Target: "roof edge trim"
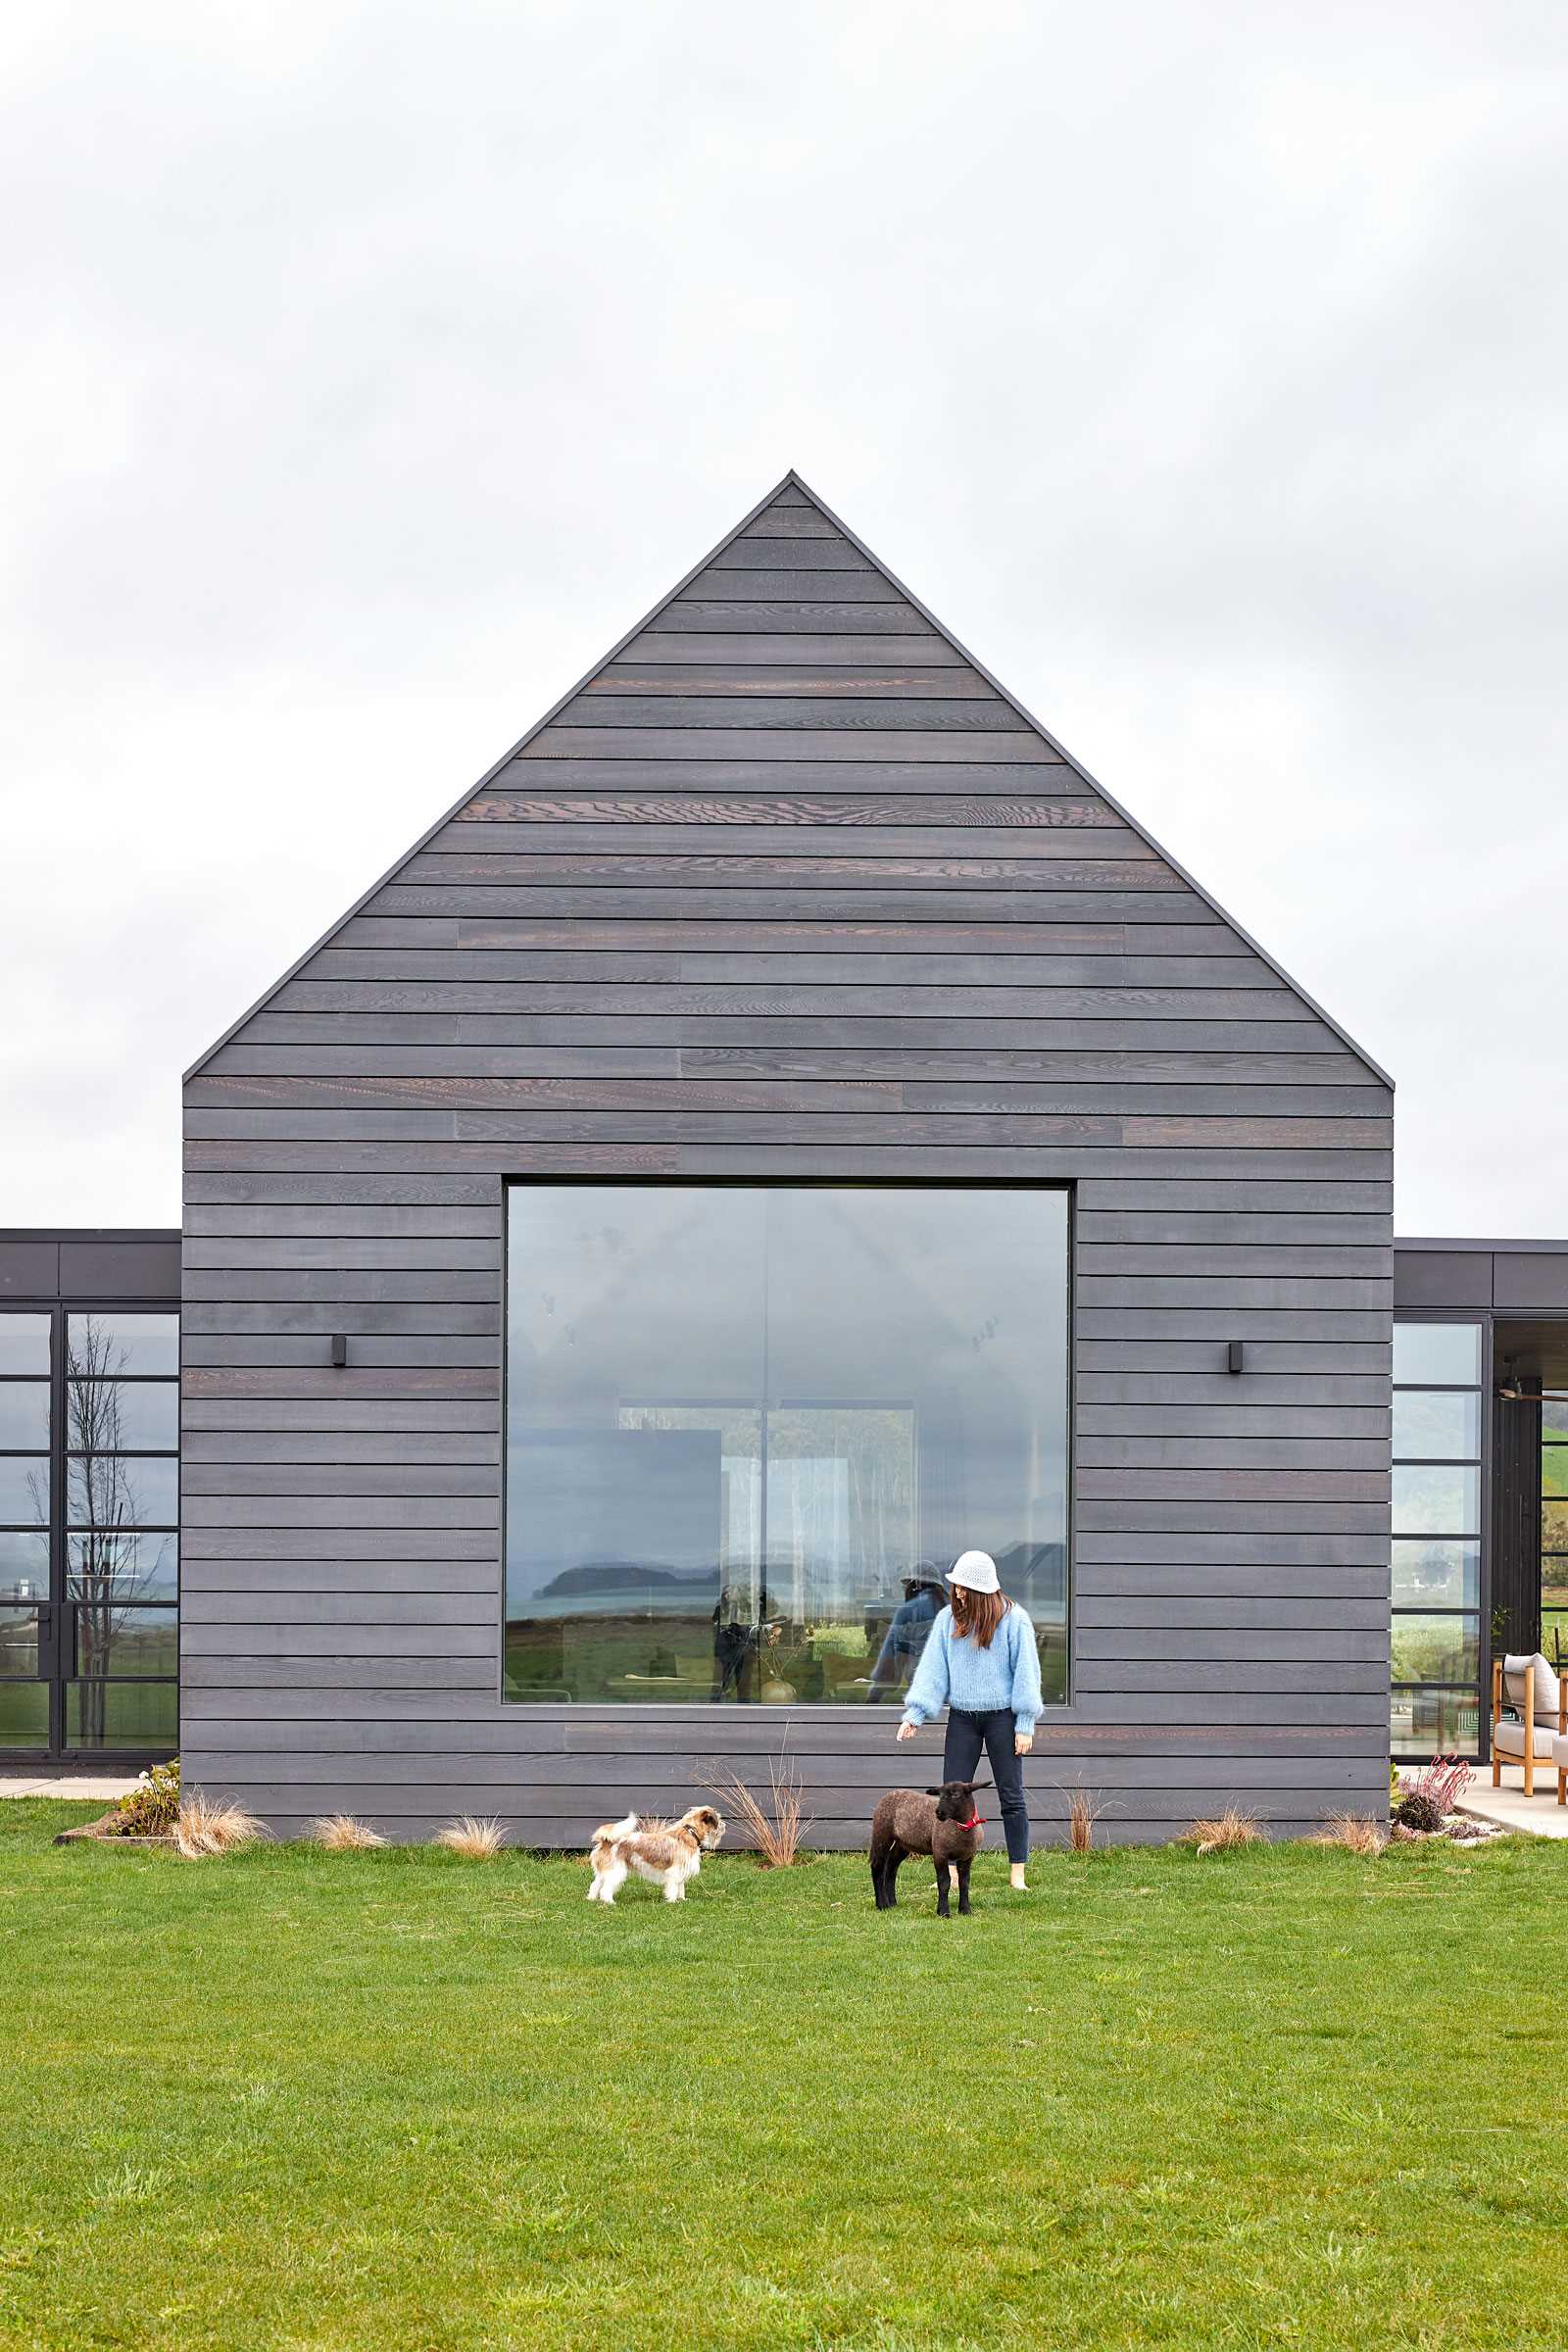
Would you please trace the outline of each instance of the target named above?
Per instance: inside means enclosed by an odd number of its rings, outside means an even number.
[[[1102,800],[1340,1040],[1382,1085],[1396,1092],[1396,1081],[1338,1020],[1275,958],[1084,764],[1020,701],[888,566],[797,472],[789,478],[962,659],[1048,743],[1097,796]]]
[[[729,545],[788,487],[797,487],[818,504],[792,467],[663,595],[543,712],[496,761],[427,827],[425,831],[251,1004],[224,1030],[182,1073],[181,1087],[202,1072],[218,1053],[273,1001],[277,994],[446,826],[476,794],[486,789],[506,766],[572,701],[607,663],[616,658]]]

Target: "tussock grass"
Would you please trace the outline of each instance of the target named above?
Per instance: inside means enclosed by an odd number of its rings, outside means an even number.
[[[746,1837],[752,1841],[763,1868],[790,1868],[802,1859],[799,1842],[810,1820],[804,1812],[803,1789],[797,1769],[780,1758],[770,1761],[768,1790],[771,1810],[738,1775],[728,1768],[710,1766],[703,1784],[730,1810]]]
[[[312,1821],[309,1831],[311,1840],[327,1851],[337,1853],[368,1850],[383,1847],[389,1842],[383,1836],[349,1814],[338,1813]]]
[[[1200,1857],[1259,1843],[1263,1836],[1255,1815],[1231,1806],[1217,1817],[1204,1817],[1195,1820],[1183,1834],[1181,1842],[1193,1845]]]
[[[1073,1854],[1086,1855],[1093,1851],[1095,1827],[1102,1807],[1102,1802],[1082,1788],[1075,1788],[1068,1791],[1068,1847]]]
[[[464,1816],[447,1825],[437,1835],[435,1842],[464,1859],[475,1861],[490,1861],[498,1856],[507,1842],[507,1832],[496,1819]]]
[[[239,1805],[228,1801],[212,1800],[199,1792],[182,1799],[173,1829],[173,1841],[178,1852],[187,1859],[220,1857],[257,1843],[270,1836],[264,1824]]]
[[[1330,1816],[1320,1830],[1308,1841],[1316,1845],[1340,1847],[1357,1856],[1374,1858],[1381,1854],[1388,1841],[1386,1832],[1372,1817],[1341,1812]]]

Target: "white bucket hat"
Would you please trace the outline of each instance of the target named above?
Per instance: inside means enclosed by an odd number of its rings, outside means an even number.
[[[960,1555],[944,1580],[951,1585],[959,1586],[976,1592],[993,1593],[1000,1592],[1000,1580],[995,1562],[989,1554],[979,1550],[969,1550]]]

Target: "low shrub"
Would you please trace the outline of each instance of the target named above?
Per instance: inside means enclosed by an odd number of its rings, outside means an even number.
[[[172,1834],[180,1809],[180,1772],[178,1756],[165,1764],[153,1766],[139,1775],[134,1787],[119,1799],[113,1835],[127,1837],[158,1837]]]
[[[308,1833],[311,1840],[330,1852],[358,1851],[385,1847],[387,1839],[368,1825],[347,1814],[339,1813],[311,1822]]]
[[[1252,1844],[1261,1841],[1262,1833],[1254,1815],[1230,1806],[1220,1816],[1196,1819],[1183,1834],[1181,1842],[1194,1844],[1199,1857]]]
[[[264,1823],[233,1802],[216,1802],[199,1793],[182,1799],[172,1832],[177,1852],[189,1859],[223,1856],[251,1845],[268,1836]]]
[[[437,1835],[436,1842],[464,1859],[475,1861],[489,1861],[497,1857],[507,1842],[507,1833],[498,1820],[463,1816],[443,1828]]]

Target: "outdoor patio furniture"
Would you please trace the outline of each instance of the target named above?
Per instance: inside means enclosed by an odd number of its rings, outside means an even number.
[[[1500,1786],[1501,1763],[1506,1760],[1522,1764],[1525,1795],[1534,1794],[1534,1769],[1538,1762],[1549,1770],[1557,1760],[1554,1752],[1560,1741],[1568,1746],[1568,1678],[1559,1678],[1540,1651],[1527,1656],[1510,1654],[1494,1661],[1492,1706],[1493,1786]]]
[[[1559,1736],[1553,1740],[1553,1754],[1557,1777],[1557,1790],[1556,1801],[1559,1806],[1568,1805],[1568,1737]]]

